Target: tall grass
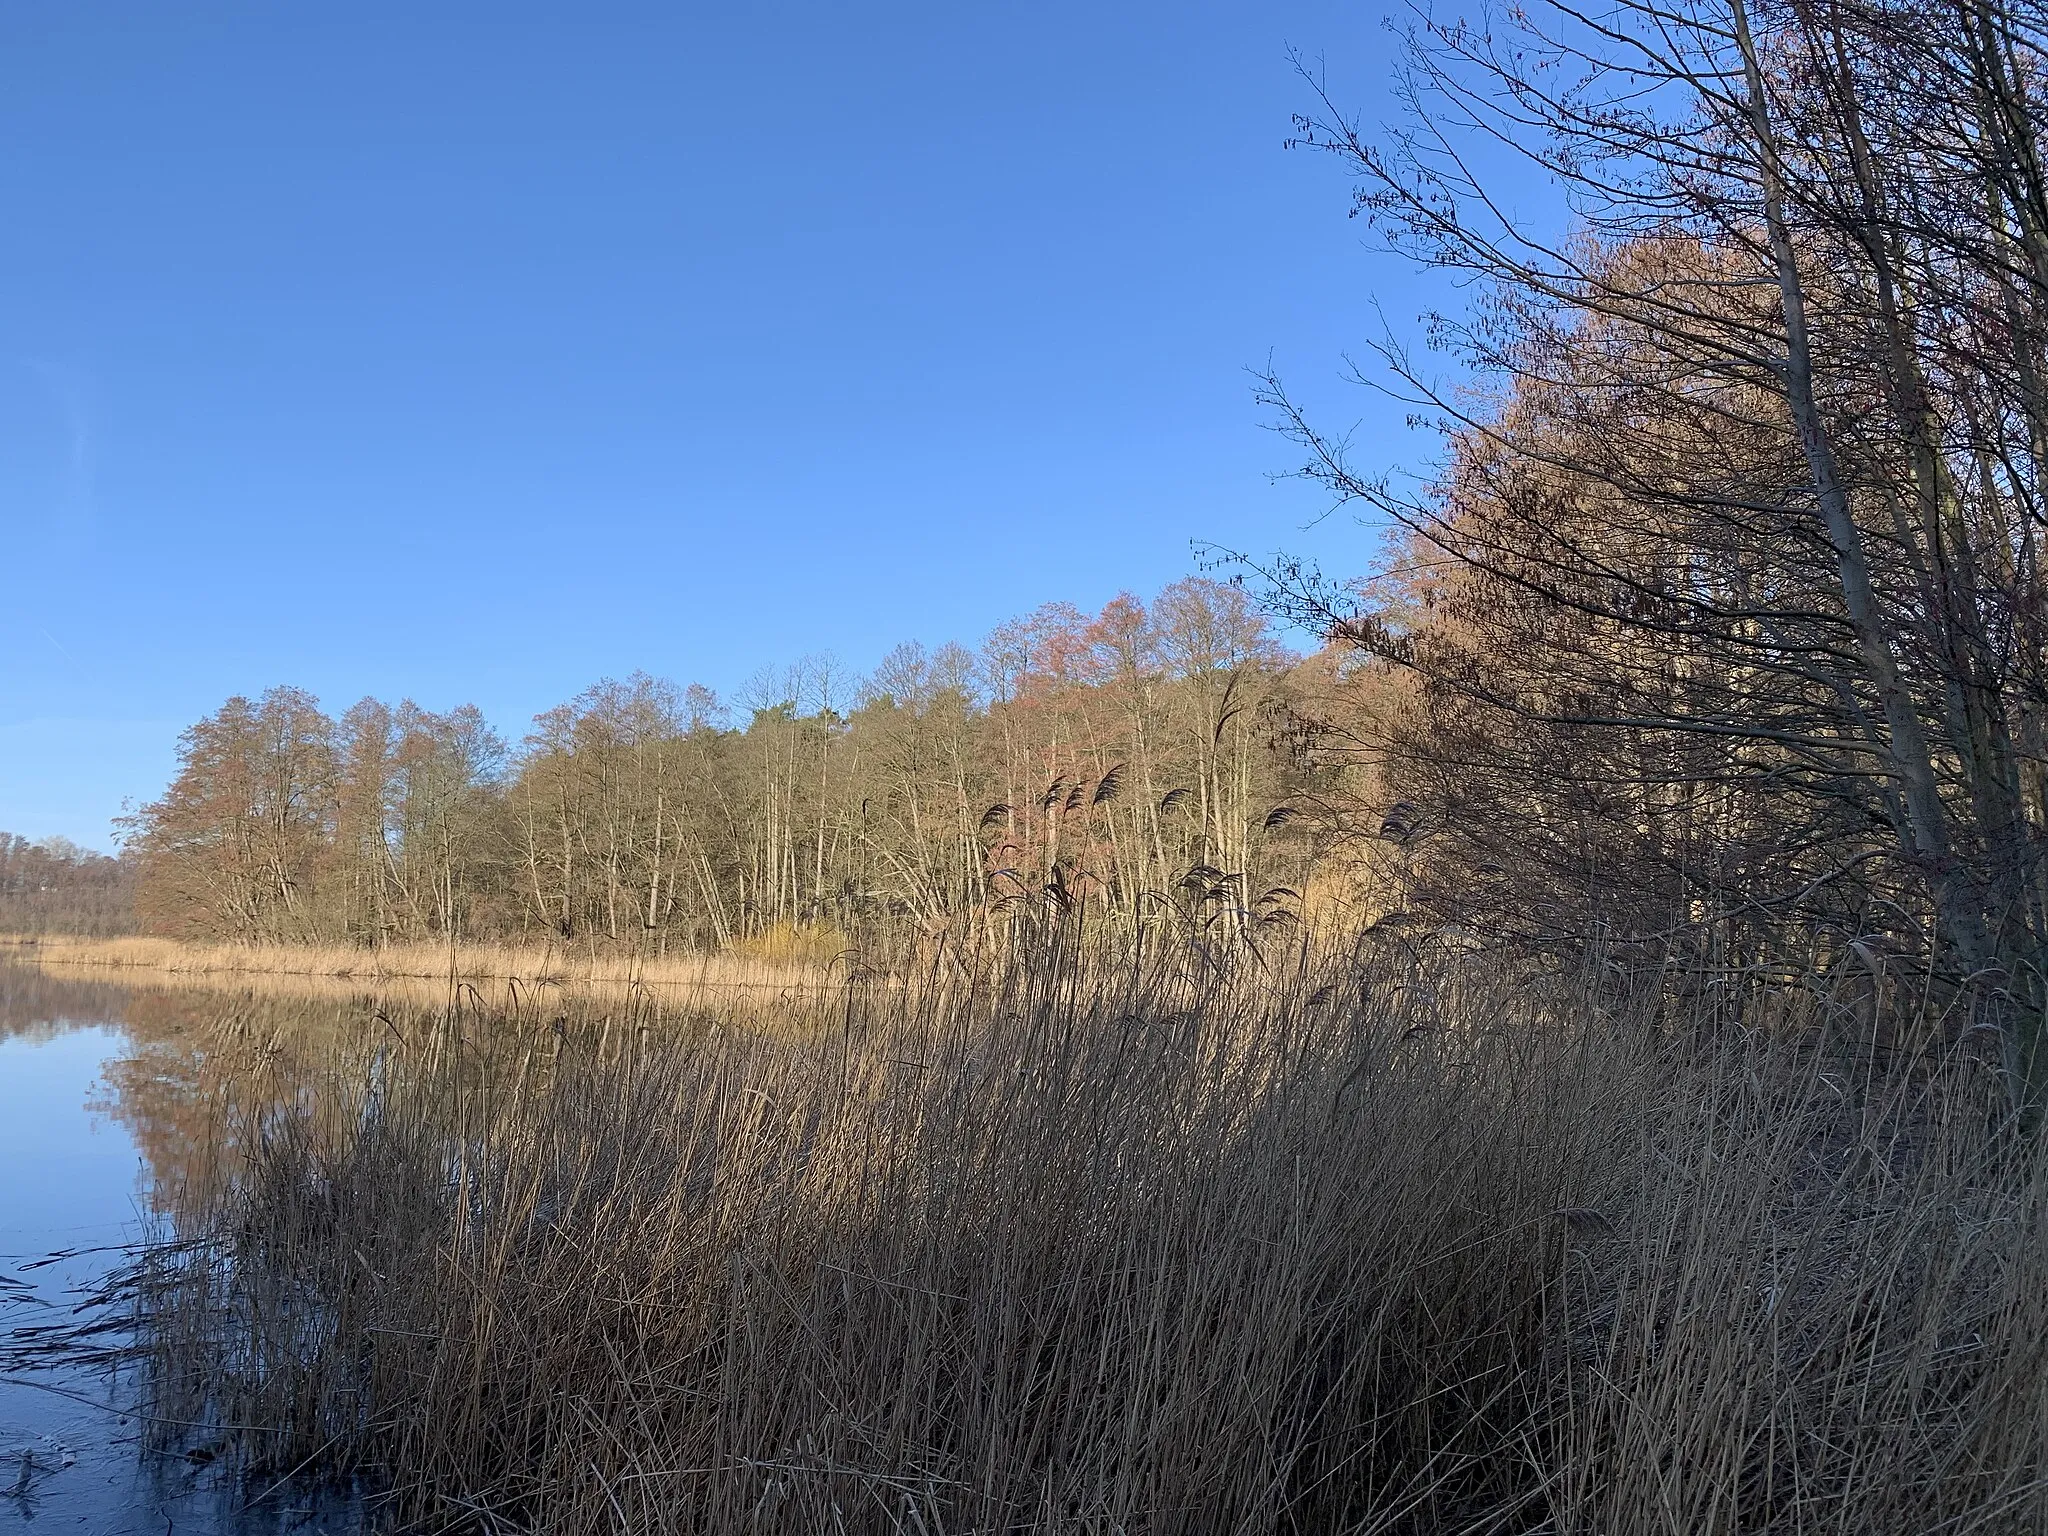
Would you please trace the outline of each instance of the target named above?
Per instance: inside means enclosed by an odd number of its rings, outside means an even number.
[[[241,1136],[248,1164],[145,1269],[157,1420],[244,1426],[235,1447],[252,1479],[311,1472],[371,1479],[395,1523],[501,1532],[1502,1532],[2005,1531],[2048,1527],[2048,1267],[2041,1169],[1994,1116],[1998,1085],[1967,1059],[1887,1065],[1821,1029],[1705,1030],[1603,1004],[1566,982],[1506,978],[1468,962],[1435,975],[1311,974],[1258,981],[1017,967],[975,992],[851,994],[804,1032],[668,1026],[654,1016],[491,1025],[459,1013],[388,1018],[374,1049],[337,1062],[318,1116],[277,1095]]]

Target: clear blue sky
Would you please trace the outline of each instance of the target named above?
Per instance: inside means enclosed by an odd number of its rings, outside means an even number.
[[[462,5],[9,5],[0,15],[0,521],[10,581],[0,620],[0,828],[104,845],[121,801],[161,790],[178,729],[231,694],[291,681],[338,709],[364,694],[479,705],[515,741],[534,712],[635,667],[732,691],[759,666],[823,650],[862,670],[900,639],[967,640],[1048,598],[1094,607],[1124,587],[1146,593],[1191,570],[1190,540],[1314,550],[1337,568],[1362,562],[1371,541],[1341,520],[1302,532],[1321,505],[1305,486],[1269,483],[1291,451],[1263,427],[1245,369],[1272,360],[1338,423],[1362,419],[1361,452],[1412,455],[1389,408],[1341,382],[1344,353],[1427,301],[1407,266],[1366,250],[1337,165],[1281,146],[1305,97],[1285,50],[1324,54],[1339,96],[1382,115],[1389,48],[1376,7],[1325,3]]]

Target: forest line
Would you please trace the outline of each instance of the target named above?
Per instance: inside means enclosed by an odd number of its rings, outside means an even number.
[[[1093,616],[1055,603],[996,629],[981,648],[899,646],[865,679],[814,661],[759,677],[736,707],[705,689],[639,674],[602,682],[538,718],[515,745],[470,706],[442,712],[366,699],[336,716],[289,686],[230,701],[183,733],[173,783],[124,821],[122,860],[105,866],[132,887],[134,927],[193,943],[368,946],[495,941],[614,951],[724,950],[822,960],[852,946],[889,954],[965,940],[972,925],[1022,909],[1131,928],[1151,919],[1230,944],[1253,942],[1298,921],[1317,842],[1309,810],[1357,777],[1347,753],[1319,754],[1304,709],[1334,683],[1335,659],[1290,654],[1269,617],[1238,585],[1189,577],[1146,602],[1121,594]]]

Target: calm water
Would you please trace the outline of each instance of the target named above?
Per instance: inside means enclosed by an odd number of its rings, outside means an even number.
[[[233,1041],[261,1035],[252,1049],[267,1062],[280,1055],[277,1020],[259,1008],[199,993],[178,996],[61,980],[0,966],[0,1358],[9,1362],[0,1383],[0,1529],[184,1536],[358,1530],[356,1516],[290,1489],[263,1498],[213,1468],[202,1431],[168,1452],[145,1447],[132,1367],[21,1362],[36,1330],[98,1315],[79,1304],[137,1242],[173,1228],[181,1195],[222,1168],[213,1107],[254,1076],[240,1072]],[[300,1006],[293,1022],[319,1026],[321,1007]],[[355,1010],[339,1003],[324,1006],[336,1027]]]

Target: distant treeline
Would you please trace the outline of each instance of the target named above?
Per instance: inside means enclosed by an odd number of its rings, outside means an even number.
[[[0,831],[0,932],[24,934],[65,933],[107,937],[135,931],[135,869],[132,862],[87,850],[61,837],[36,842]]]
[[[366,699],[334,717],[296,688],[232,700],[183,734],[175,782],[125,828],[139,877],[138,911],[148,930],[192,939],[376,943],[431,938],[552,938],[576,944],[715,947],[807,930],[830,943],[940,937],[980,918],[1023,910],[1130,927],[1150,919],[1238,942],[1294,922],[1316,842],[1306,804],[1345,791],[1348,757],[1318,753],[1300,704],[1332,668],[1285,652],[1256,604],[1234,585],[1198,578],[1173,584],[1149,604],[1121,595],[1093,617],[1057,603],[997,629],[981,648],[899,646],[865,679],[816,661],[758,677],[734,709],[706,688],[640,675],[602,683],[540,716],[511,744],[473,707],[444,712]]]

